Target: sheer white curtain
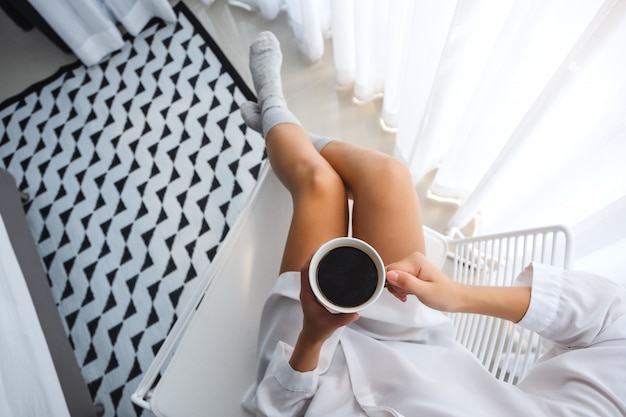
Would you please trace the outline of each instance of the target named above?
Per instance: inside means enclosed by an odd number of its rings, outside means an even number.
[[[480,234],[553,224],[567,224],[575,234],[575,266],[590,269],[626,284],[626,76],[626,1],[620,0],[304,0],[293,2],[277,0],[241,0],[254,9],[272,4],[276,14],[283,8],[306,31],[293,31],[311,61],[322,56],[318,48],[308,48],[328,36],[324,16],[329,15],[338,85],[353,85],[355,98],[361,101],[383,96],[382,123],[396,130],[396,155],[408,164],[416,181],[436,169],[431,194],[459,201],[459,208],[448,225],[451,234],[477,218]]]
[[[132,36],[138,34],[152,17],[158,17],[170,22],[176,19],[168,0],[28,0],[51,27],[85,65],[91,65],[99,62],[109,54],[123,46],[122,36],[116,26],[119,21]]]

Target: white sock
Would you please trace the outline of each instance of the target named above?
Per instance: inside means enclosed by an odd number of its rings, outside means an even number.
[[[258,104],[250,101],[244,102],[241,107],[241,114],[247,126],[257,132],[262,133],[263,127],[261,109]],[[329,143],[335,139],[315,134],[311,132],[307,131],[307,133],[312,143],[319,153],[328,143]]]
[[[266,31],[260,33],[250,46],[250,69],[261,112],[262,133],[265,138],[270,129],[280,123],[289,123],[301,126],[300,122],[288,109],[283,95],[280,74],[282,62],[282,55],[279,42],[272,32]]]

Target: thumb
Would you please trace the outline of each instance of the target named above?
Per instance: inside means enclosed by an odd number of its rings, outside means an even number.
[[[415,287],[417,283],[417,279],[410,274],[403,271],[393,270],[387,272],[386,278],[391,285],[399,289],[415,294]]]

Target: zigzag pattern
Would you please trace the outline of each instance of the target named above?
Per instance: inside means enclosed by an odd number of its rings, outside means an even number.
[[[253,96],[216,46],[181,2],[177,7],[178,21],[176,25],[153,24],[107,61],[90,68],[75,64],[3,106],[0,112],[0,163],[15,177],[20,189],[31,196],[26,212],[56,302],[95,402],[103,403],[106,416],[128,416],[142,413],[129,400],[143,370],[147,368],[194,287],[195,279],[206,270],[254,186],[265,152],[262,137],[245,127],[238,105]]]

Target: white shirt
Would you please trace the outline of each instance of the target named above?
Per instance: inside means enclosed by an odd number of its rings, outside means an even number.
[[[268,298],[261,319],[257,381],[250,389],[243,401],[244,407],[259,416],[525,416],[626,416],[626,288],[605,279],[582,272],[566,271],[535,263],[519,275],[516,285],[533,286],[529,309],[519,324],[555,342],[516,386],[495,379],[471,353],[453,339],[453,328],[445,315],[425,307],[413,296],[404,304],[386,292],[373,306],[362,312],[359,320],[339,330],[324,344],[317,370],[305,373],[293,371],[288,362],[302,324],[302,313],[299,301],[300,272],[283,273]]]

